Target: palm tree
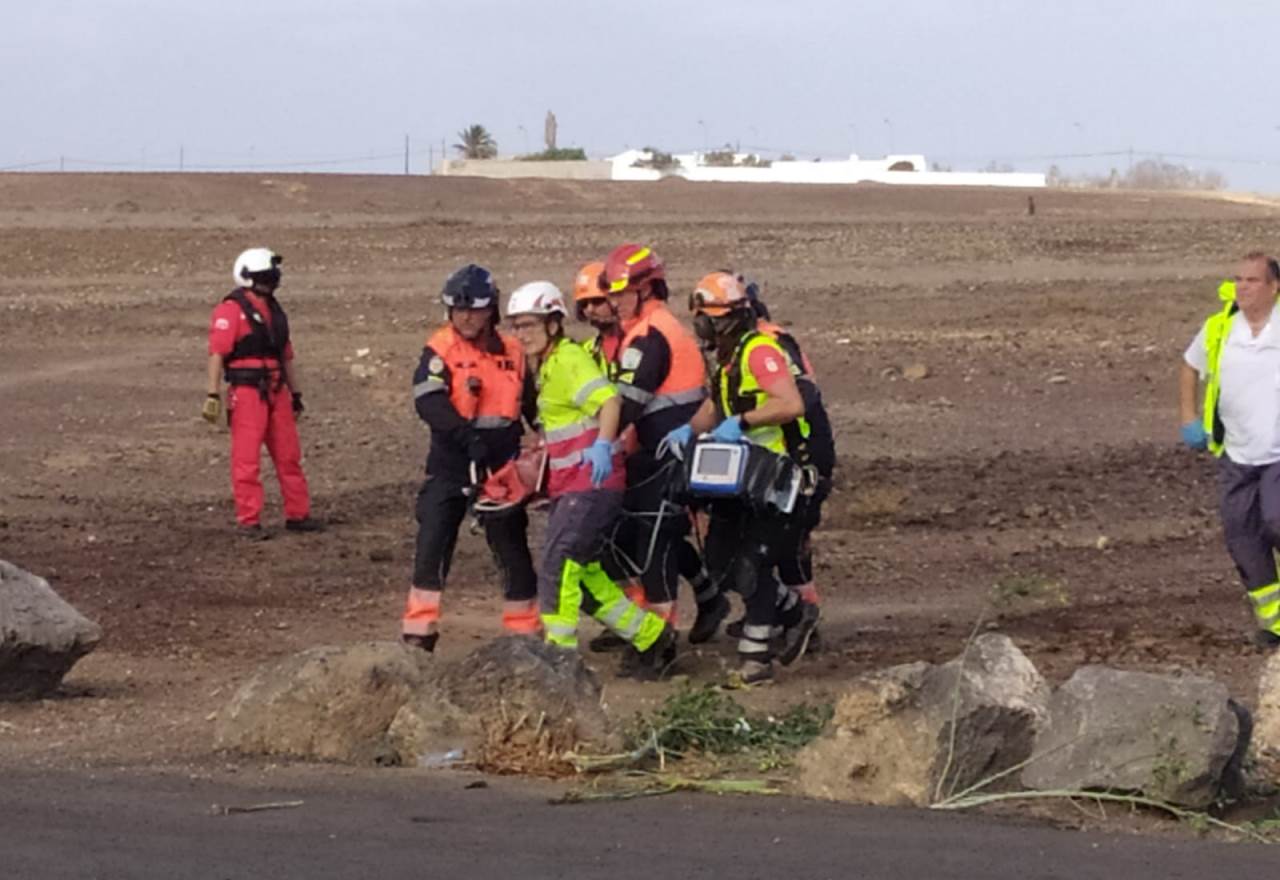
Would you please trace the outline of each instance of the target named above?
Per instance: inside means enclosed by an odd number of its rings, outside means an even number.
[[[497,156],[497,143],[484,126],[475,124],[457,133],[460,142],[454,144],[453,148],[461,153],[462,157],[466,159],[490,159]]]

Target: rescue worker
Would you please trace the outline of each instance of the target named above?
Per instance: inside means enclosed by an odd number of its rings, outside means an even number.
[[[1182,442],[1193,449],[1207,449],[1219,459],[1218,472],[1221,515],[1228,552],[1235,564],[1252,605],[1257,627],[1254,638],[1258,646],[1273,649],[1280,645],[1280,590],[1275,553],[1280,547],[1280,396],[1277,392],[1277,379],[1280,375],[1280,265],[1266,254],[1255,251],[1244,255],[1232,280],[1218,288],[1223,307],[1206,320],[1184,354],[1179,383]],[[1204,382],[1203,404],[1197,416],[1197,384]]]
[[[497,330],[499,290],[488,270],[470,263],[449,275],[440,297],[447,310],[448,322],[428,337],[412,382],[417,415],[431,428],[431,442],[426,463],[426,478],[417,496],[416,515],[419,525],[412,582],[402,623],[402,637],[407,643],[431,652],[437,644],[442,598],[458,536],[472,497],[487,475],[519,455],[522,432],[521,413],[529,414],[532,388],[521,343]],[[501,573],[504,598],[502,624],[506,631],[525,635],[538,631],[536,577],[527,542],[528,516],[519,505],[505,512],[484,515],[481,520],[488,545]]]
[[[756,315],[742,281],[730,272],[715,272],[702,279],[691,298],[699,338],[714,341],[717,369],[712,381],[712,396],[701,405],[690,423],[670,431],[664,443],[680,455],[694,437],[708,431],[717,442],[750,442],[807,467],[809,427],[804,417],[805,403],[787,356],[778,343],[756,329]],[[820,616],[817,605],[801,601],[797,592],[781,584],[773,570],[794,550],[805,521],[803,494],[792,513],[761,512],[739,499],[717,500],[710,505],[710,520],[704,553],[713,582],[728,585],[742,593],[746,609],[745,625],[737,647],[742,665],[730,680],[732,685],[747,686],[773,678],[774,626],[782,627],[782,648],[776,658],[786,666],[803,655]]]
[[[675,658],[675,633],[662,618],[633,604],[601,566],[606,536],[621,510],[625,478],[618,436],[622,405],[616,389],[587,351],[563,334],[567,311],[562,293],[551,282],[539,281],[522,285],[510,295],[506,316],[526,350],[530,372],[536,374],[538,421],[545,434],[548,456],[547,492],[552,502],[546,527],[545,548],[538,576],[539,605],[547,642],[569,649],[576,649],[580,606],[634,648],[640,664],[623,671],[645,678],[657,677]]]
[[[231,434],[231,479],[239,533],[257,541],[270,537],[260,523],[265,494],[260,478],[261,447],[265,444],[273,462],[281,490],[287,530],[299,532],[321,531],[323,525],[311,517],[308,484],[301,465],[302,453],[295,420],[304,410],[287,317],[275,295],[282,278],[282,258],[266,247],[243,250],[234,263],[233,274],[237,287],[213,310],[208,340],[208,390],[201,416],[215,425],[223,413],[221,386],[224,377],[228,386],[226,412]]]
[[[814,580],[811,535],[820,523],[822,506],[831,491],[836,458],[834,439],[830,422],[812,364],[794,336],[780,325],[772,321],[768,307],[760,296],[760,284],[740,276],[757,319],[755,329],[775,340],[790,359],[794,376],[805,402],[805,417],[810,429],[808,444],[810,460],[817,473],[814,490],[805,507],[805,523],[794,551],[780,562],[778,570],[781,583],[797,591],[803,601],[818,604],[820,600]],[[735,638],[740,637],[745,618],[726,626],[726,633]],[[817,651],[820,642],[819,633],[815,628],[808,651]]]
[[[663,261],[648,247],[631,243],[618,246],[607,256],[601,282],[623,330],[616,381],[623,400],[622,425],[635,427],[638,448],[627,459],[626,513],[621,538],[633,562],[643,567],[639,574],[648,608],[674,625],[675,619],[682,538],[690,531],[686,509],[669,501],[672,479],[678,471],[670,461],[660,462],[656,453],[659,443],[672,429],[688,422],[706,397],[706,369],[696,339],[666,307],[669,294]]]
[[[622,334],[617,315],[598,284],[605,265],[602,261],[593,261],[583,266],[575,276],[573,294],[577,321],[588,323],[597,332],[583,340],[582,344],[605,375],[611,379],[615,377]]]

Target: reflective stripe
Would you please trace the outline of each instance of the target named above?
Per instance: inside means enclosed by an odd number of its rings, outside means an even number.
[[[1249,591],[1248,594],[1255,606],[1269,602],[1272,598],[1280,594],[1280,582],[1264,585]]]
[[[675,393],[655,396],[645,407],[643,413],[649,415],[662,410],[682,405],[701,402],[707,395],[707,389],[702,386]]]
[[[767,642],[771,637],[772,631],[772,627],[768,625],[746,624],[743,628],[743,639],[757,642]]]
[[[550,470],[561,470],[575,466],[583,461],[583,454],[581,450],[576,450],[565,456],[559,457],[553,457],[548,460],[548,466]]]
[[[573,405],[580,408],[584,406],[592,394],[599,389],[609,387],[611,383],[603,377],[598,377],[589,381],[581,387],[573,397]]]
[[[503,416],[487,415],[477,416],[473,421],[474,427],[484,429],[502,428],[508,427],[514,423],[514,420]]]
[[[595,418],[583,420],[564,427],[545,431],[545,438],[548,444],[563,442],[573,439],[598,428],[598,423]]]
[[[446,390],[443,380],[433,378],[417,383],[413,386],[413,390],[415,399],[429,394]]]
[[[641,247],[625,260],[629,266],[634,265],[649,256],[652,252],[650,248],[646,247]]]
[[[742,655],[762,655],[767,658],[770,653],[770,649],[767,642],[759,642],[745,637],[739,640],[737,648],[738,653]]]
[[[551,622],[544,616],[544,626],[548,635],[562,637],[571,637],[576,634],[577,628],[573,626]]]
[[[601,608],[597,615],[597,619],[626,640],[631,641],[639,631],[645,612],[629,601],[624,598],[616,601],[608,606]]]
[[[651,392],[647,391],[626,383],[620,383],[618,387],[619,394],[624,398],[633,402],[644,404],[648,404],[653,400],[655,395]]]

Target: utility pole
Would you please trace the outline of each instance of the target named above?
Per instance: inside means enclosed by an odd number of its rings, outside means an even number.
[[[178,168],[179,172],[184,172],[185,158],[184,154],[185,150],[184,145],[180,145],[179,154],[179,159]]]
[[[428,175],[434,175],[434,145],[429,146],[429,152]]]
[[[1131,174],[1133,166],[1133,155],[1134,151],[1132,145],[1128,149],[1128,172]]]
[[[410,175],[410,137],[407,133],[404,138],[404,175]]]
[[[65,169],[65,156],[60,156],[59,161],[59,171],[64,173]]]

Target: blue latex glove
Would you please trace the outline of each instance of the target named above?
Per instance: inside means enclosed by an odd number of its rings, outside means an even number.
[[[608,440],[598,439],[584,452],[584,459],[591,464],[591,478],[593,486],[600,486],[613,473],[613,454],[612,445]]]
[[[685,424],[668,432],[661,444],[664,448],[671,451],[678,457],[682,457],[684,449],[691,442],[693,435],[692,425]]]
[[[1208,437],[1200,420],[1194,420],[1181,425],[1180,433],[1182,441],[1187,447],[1196,450],[1205,450],[1208,445]]]
[[[740,416],[733,416],[721,422],[713,431],[711,435],[715,441],[727,443],[739,442],[743,436],[743,428]]]

